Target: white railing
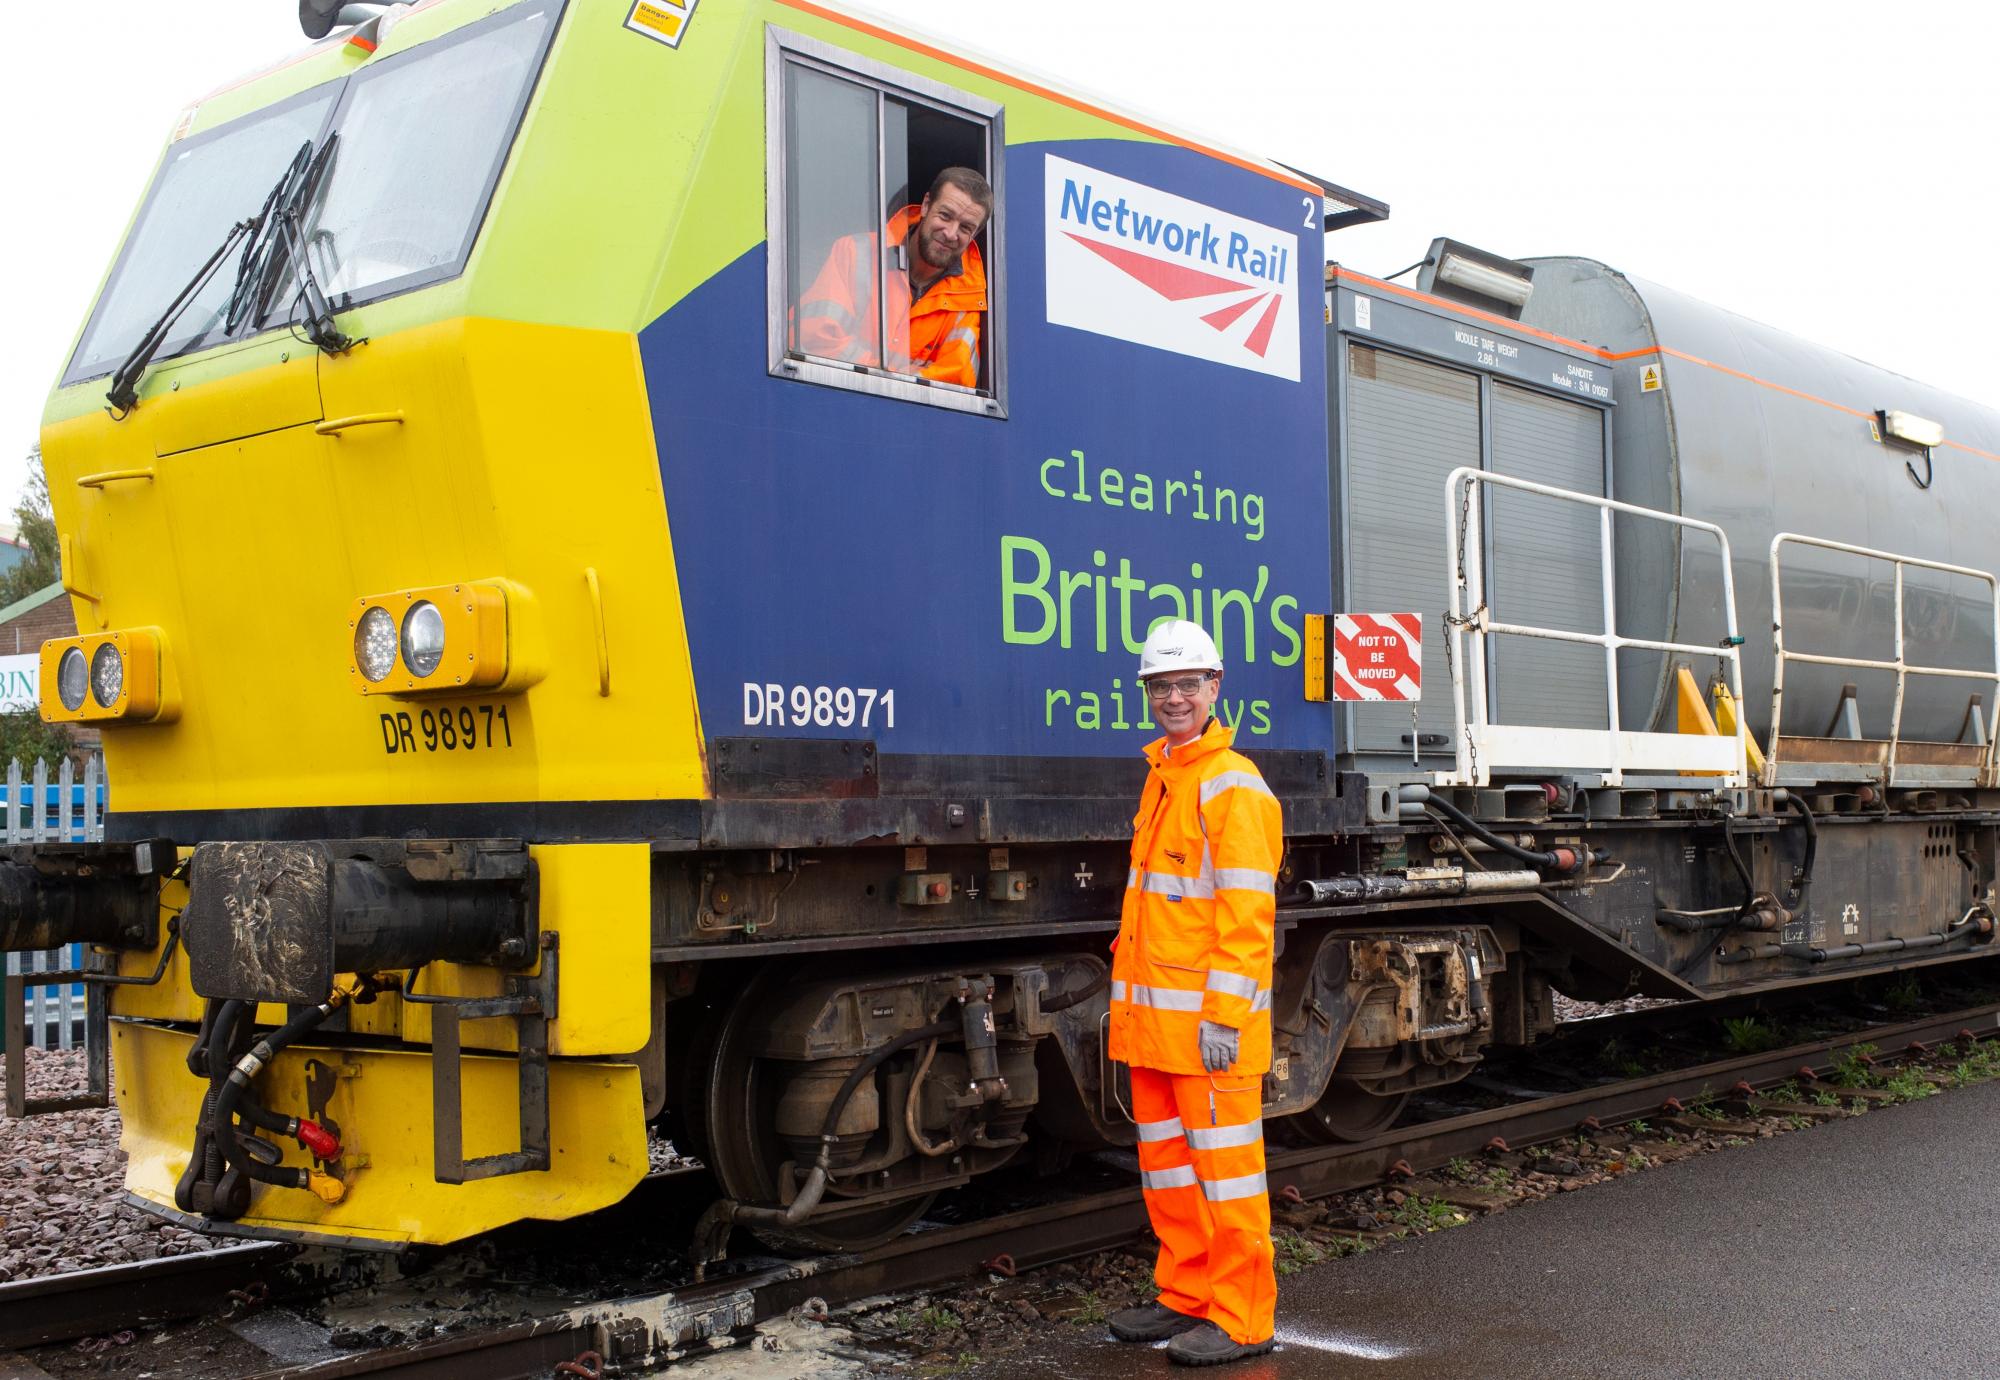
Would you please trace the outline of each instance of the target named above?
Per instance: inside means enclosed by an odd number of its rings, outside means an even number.
[[[1901,728],[1907,681],[1912,675],[1985,681],[2000,697],[2000,584],[1991,572],[1790,532],[1780,532],[1769,546],[1774,648],[1774,664],[1771,720],[1772,752],[1765,771],[1771,785],[1777,782],[1784,737],[1780,729],[1786,664],[1792,662],[1895,673],[1895,687],[1882,784],[1893,784],[1902,740]],[[1882,660],[1798,652],[1785,647],[1780,552],[1784,545],[1807,546],[1886,562],[1894,566],[1894,659]],[[1905,656],[1905,570],[1908,566],[1977,580],[1986,585],[1992,609],[1995,660],[1992,668],[1976,670],[1910,664]],[[1994,778],[1994,748],[1990,731],[1977,757],[1977,783],[1990,785]]]
[[[1627,771],[1723,777],[1718,784],[1738,786],[1749,784],[1743,728],[1728,736],[1625,731],[1619,721],[1618,653],[1625,648],[1714,657],[1726,662],[1728,683],[1739,705],[1742,701],[1740,647],[1728,537],[1719,526],[1675,514],[1462,466],[1447,477],[1448,568],[1455,570],[1446,630],[1457,727],[1455,771],[1436,773],[1437,784],[1485,786],[1497,769],[1544,769],[1595,772],[1609,785],[1621,784]],[[1601,592],[1604,633],[1592,633],[1495,621],[1486,603],[1481,505],[1473,501],[1481,484],[1593,507],[1599,510]],[[1720,545],[1727,639],[1719,647],[1623,637],[1617,631],[1613,519],[1616,513],[1711,534]],[[1607,723],[1606,730],[1491,723],[1486,638],[1495,634],[1598,646],[1604,653]]]
[[[10,845],[52,841],[101,841],[104,833],[105,795],[101,760],[93,755],[79,774],[70,760],[61,761],[52,783],[47,762],[37,760],[27,773],[19,760],[10,761],[7,772],[0,841]],[[77,1046],[85,1014],[85,997],[80,983],[51,987],[29,987],[23,995],[27,1043],[34,1047],[70,1049]],[[18,974],[70,971],[82,967],[82,945],[60,949],[6,954],[6,972]],[[5,1031],[7,1040],[22,1038],[22,1031]]]

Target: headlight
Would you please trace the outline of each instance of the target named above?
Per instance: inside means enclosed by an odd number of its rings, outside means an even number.
[[[91,687],[93,696],[100,707],[111,708],[118,700],[124,684],[124,665],[122,655],[111,642],[103,642],[97,649],[91,658]]]
[[[418,678],[427,677],[436,671],[443,657],[446,639],[444,619],[436,605],[428,600],[420,600],[412,605],[404,617],[401,635],[402,658],[409,671]]]
[[[356,664],[364,677],[371,683],[382,682],[393,670],[397,645],[397,632],[394,618],[386,608],[378,605],[367,609],[358,621],[354,636],[354,653]]]
[[[45,641],[39,656],[43,717],[50,722],[120,722],[131,724],[166,722],[177,717],[178,707],[167,688],[166,655],[163,638],[158,628],[134,628]]]
[[[86,659],[80,647],[71,646],[62,653],[57,676],[59,697],[65,709],[74,712],[81,710],[87,693],[89,676]]]
[[[350,684],[361,695],[420,696],[495,689],[510,684],[509,586],[500,580],[479,580],[364,595],[348,607],[347,624],[351,635]],[[540,673],[530,664],[510,687],[519,690],[538,679]],[[526,602],[525,590],[515,594]]]

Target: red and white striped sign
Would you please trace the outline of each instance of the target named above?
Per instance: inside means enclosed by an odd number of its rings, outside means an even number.
[[[1342,614],[1335,617],[1333,697],[1342,701],[1420,701],[1422,616],[1414,613],[1389,614]]]

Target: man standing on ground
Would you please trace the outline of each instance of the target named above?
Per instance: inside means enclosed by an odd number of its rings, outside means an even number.
[[[1129,1064],[1144,1198],[1160,1247],[1156,1268],[1157,1301],[1112,1315],[1111,1330],[1123,1342],[1172,1340],[1167,1353],[1178,1364],[1209,1365],[1269,1352],[1274,1346],[1275,1280],[1261,1120],[1261,1076],[1269,1069],[1276,878],[1284,848],[1280,806],[1253,763],[1232,749],[1233,733],[1212,716],[1224,668],[1213,640],[1195,623],[1174,619],[1152,629],[1141,653],[1139,676],[1164,737],[1144,749],[1152,765],[1137,816],[1111,984],[1110,1058]]]

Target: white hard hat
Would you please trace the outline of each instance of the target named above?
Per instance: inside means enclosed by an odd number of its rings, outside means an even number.
[[[1184,619],[1171,619],[1158,624],[1149,632],[1141,652],[1138,673],[1141,680],[1160,674],[1197,670],[1222,671],[1223,663],[1214,641],[1198,624]]]

